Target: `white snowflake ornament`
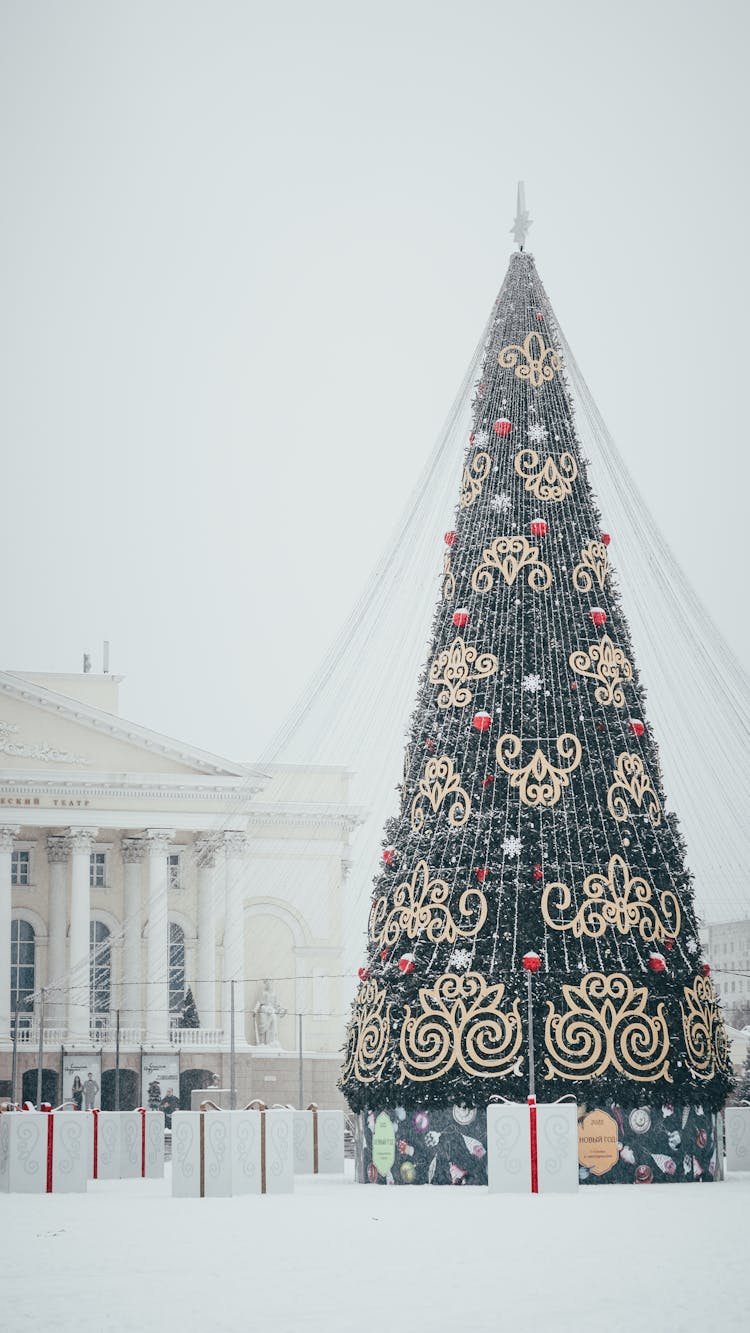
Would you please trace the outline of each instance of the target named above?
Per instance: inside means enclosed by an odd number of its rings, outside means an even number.
[[[471,962],[471,952],[465,948],[459,948],[454,950],[450,957],[449,962],[451,966],[457,969],[468,968]]]
[[[522,691],[529,693],[535,693],[540,690],[542,683],[541,677],[538,674],[532,673],[524,677],[522,681]]]
[[[506,492],[493,497],[490,503],[492,508],[499,512],[507,512],[511,506],[511,498]]]
[[[520,838],[516,836],[507,836],[502,843],[502,849],[504,854],[507,858],[511,858],[519,856],[522,846]]]
[[[547,430],[541,423],[535,422],[529,427],[528,434],[529,441],[534,444],[542,444],[547,436]]]

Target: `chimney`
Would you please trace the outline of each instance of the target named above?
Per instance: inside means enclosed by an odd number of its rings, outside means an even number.
[[[109,674],[109,657],[110,643],[106,639],[103,643],[103,674]]]

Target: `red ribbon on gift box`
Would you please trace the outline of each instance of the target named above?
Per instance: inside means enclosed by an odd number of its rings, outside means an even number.
[[[141,1177],[145,1179],[146,1171],[146,1108],[138,1108],[138,1112],[141,1117]]]
[[[53,1157],[54,1135],[54,1115],[48,1112],[47,1149],[46,1178],[46,1192],[50,1194],[53,1190]]]
[[[98,1179],[98,1120],[99,1110],[93,1109],[91,1113],[93,1116],[93,1165],[92,1179]]]
[[[538,1193],[538,1153],[537,1130],[537,1109],[535,1096],[529,1095],[528,1100],[530,1119],[530,1145],[531,1167],[531,1193]]]

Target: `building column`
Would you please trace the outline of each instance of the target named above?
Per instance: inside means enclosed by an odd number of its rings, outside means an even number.
[[[157,829],[145,831],[148,850],[148,912],[146,1002],[146,1044],[167,1047],[169,1043],[168,924],[168,894],[167,851],[173,836],[171,831]]]
[[[90,828],[77,829],[71,828],[68,832],[71,849],[71,898],[68,971],[68,1042],[73,1047],[87,1047],[91,1046],[90,1021],[90,857],[93,843],[98,830]]]
[[[236,831],[225,831],[223,837],[225,856],[224,966],[224,1032],[228,1034],[230,1026],[231,981],[240,982],[244,976],[244,897],[245,877],[243,864],[247,846],[247,837],[245,833]],[[245,1040],[245,1002],[244,985],[235,985],[235,1032],[241,1040]]]
[[[195,983],[194,996],[201,1026],[210,1030],[216,1027],[216,978],[215,974],[216,944],[214,901],[216,855],[216,841],[209,838],[196,839],[193,850],[197,866],[197,925],[198,935],[197,958],[197,978]]]
[[[67,892],[68,865],[71,852],[70,838],[51,835],[47,839],[47,854],[49,867],[47,985],[45,1011],[49,1016],[51,1026],[63,1026],[65,1022],[66,978]]]
[[[20,833],[20,826],[0,826],[0,1041],[6,1042],[10,1040],[11,1030],[11,996],[10,973],[11,941],[11,907],[12,903],[11,860],[14,839]]]
[[[146,840],[142,838],[121,838],[121,852],[123,864],[123,900],[122,1001],[121,1005],[123,1026],[132,1028],[142,1026],[143,1022],[141,994],[141,945],[143,925],[142,898],[142,867],[148,848]]]

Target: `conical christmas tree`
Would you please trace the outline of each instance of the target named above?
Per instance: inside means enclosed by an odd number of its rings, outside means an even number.
[[[441,592],[406,749],[400,811],[389,823],[370,913],[367,956],[350,1022],[341,1087],[360,1120],[359,1177],[399,1183],[480,1183],[486,1179],[486,1108],[491,1096],[525,1100],[530,1078],[523,956],[538,955],[533,1004],[537,1096],[545,1102],[573,1093],[581,1116],[602,1111],[611,1128],[609,1150],[580,1177],[588,1181],[710,1179],[715,1167],[714,1117],[732,1081],[724,1027],[701,951],[683,839],[666,800],[629,632],[610,566],[610,536],[603,530],[576,435],[555,320],[530,253],[514,253],[494,311],[473,416],[454,530],[446,533]]]

